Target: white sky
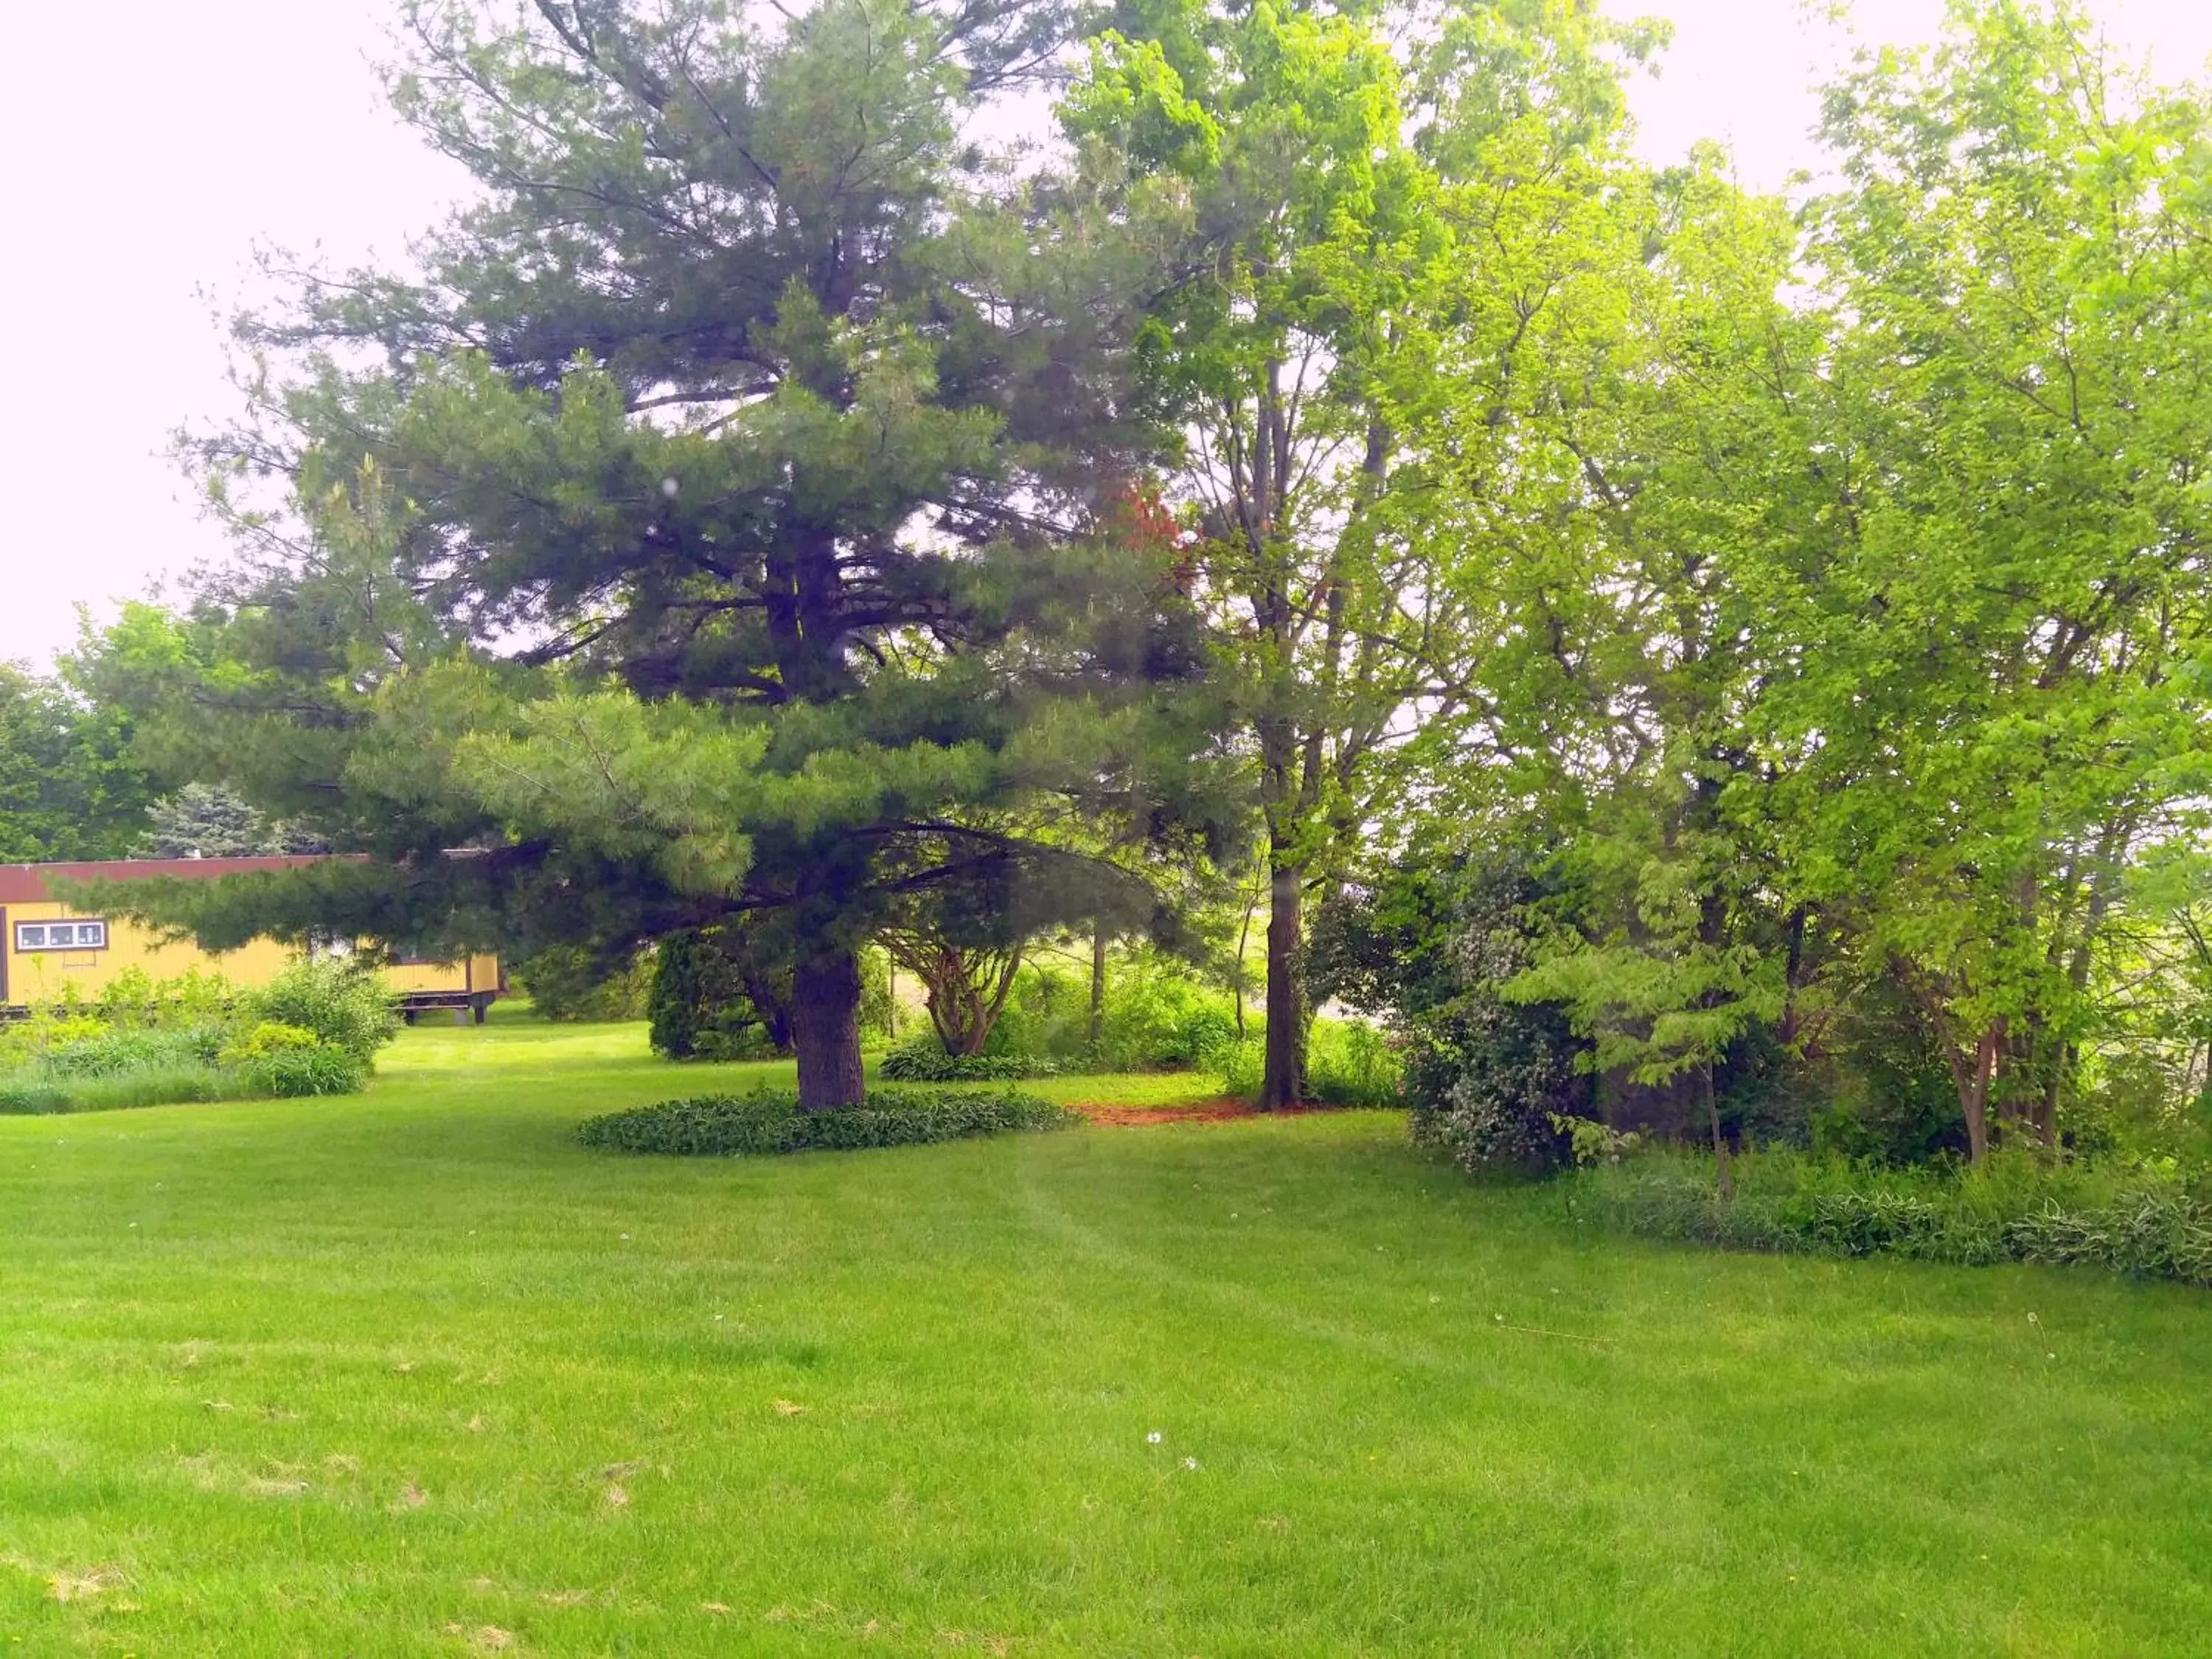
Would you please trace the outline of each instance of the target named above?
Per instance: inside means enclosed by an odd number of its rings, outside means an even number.
[[[257,242],[312,251],[340,264],[401,251],[406,236],[434,221],[459,184],[448,164],[421,149],[386,112],[369,60],[382,56],[388,0],[111,0],[89,29],[87,10],[20,2],[9,10],[9,46],[19,72],[0,108],[0,154],[12,158],[12,235],[0,260],[0,310],[12,371],[0,418],[0,652],[40,665],[76,637],[75,602],[104,617],[117,602],[223,551],[167,453],[170,433],[233,408],[216,314],[251,291],[248,256]],[[1634,89],[1645,153],[1674,158],[1705,136],[1729,143],[1745,183],[1771,188],[1810,161],[1817,66],[1840,62],[1838,36],[1804,24],[1795,0],[1607,0],[1608,10],[1671,17],[1677,34],[1660,76]],[[2212,0],[2092,0],[2116,42],[2167,81],[2198,76],[2212,52]],[[1858,0],[1855,32],[1867,40],[1925,40],[1941,15],[1941,0]]]

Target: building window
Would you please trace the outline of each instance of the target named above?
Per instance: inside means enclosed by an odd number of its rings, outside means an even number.
[[[19,952],[100,950],[107,947],[107,923],[104,921],[69,921],[18,923],[15,927],[15,948]]]

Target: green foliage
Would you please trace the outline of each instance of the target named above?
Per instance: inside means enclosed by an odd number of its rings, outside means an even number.
[[[1383,1031],[1364,1020],[1316,1020],[1309,1050],[1309,1097],[1316,1103],[1337,1106],[1379,1108],[1401,1105],[1402,1070],[1400,1054]]]
[[[533,1012],[539,1017],[559,1023],[626,1022],[647,1018],[657,966],[654,957],[645,953],[611,966],[596,952],[579,945],[557,945],[544,950],[514,968],[511,976],[518,990],[530,998]]]
[[[293,964],[264,986],[243,994],[239,1003],[251,1019],[301,1029],[358,1060],[364,1069],[372,1065],[377,1050],[391,1040],[399,1024],[397,1002],[372,967],[350,958],[343,960],[309,960]]]
[[[934,1083],[998,1081],[1057,1075],[1060,1068],[1055,1061],[1043,1056],[1015,1053],[949,1054],[933,1033],[914,1036],[884,1054],[878,1071],[885,1079],[905,1083]]]
[[[198,1061],[156,1065],[97,1077],[62,1078],[33,1069],[0,1075],[0,1115],[43,1115],[103,1111],[246,1098],[266,1091],[242,1072],[227,1070]]]
[[[221,1065],[235,1069],[253,1093],[279,1097],[354,1094],[365,1088],[371,1067],[367,1058],[304,1027],[265,1020],[232,1038],[216,1057]]]
[[[791,975],[777,969],[747,925],[738,923],[710,928],[683,930],[663,938],[655,949],[653,981],[645,1004],[653,1050],[670,1059],[720,1060],[765,1058],[789,1051]]]
[[[1387,1034],[1364,1020],[1322,1018],[1315,1021],[1308,1048],[1308,1098],[1314,1103],[1340,1107],[1396,1108],[1406,1105],[1404,1062],[1400,1048]],[[1212,1051],[1206,1064],[1218,1074],[1223,1092],[1249,1101],[1261,1099],[1265,1076],[1265,1043],[1256,1034]]]
[[[224,1043],[216,1057],[223,1064],[233,1066],[258,1061],[276,1055],[297,1054],[315,1048],[325,1041],[310,1029],[265,1020],[233,1036]]]
[[[138,837],[155,793],[154,781],[131,750],[131,720],[121,709],[94,702],[66,682],[33,676],[15,664],[0,662],[0,863],[121,858]]]
[[[42,1115],[64,1114],[74,1109],[75,1091],[57,1083],[43,1079],[15,1074],[0,1076],[0,1115]]]
[[[1081,1115],[1048,1101],[1010,1090],[946,1091],[881,1088],[871,1094],[869,1105],[821,1113],[803,1112],[794,1092],[762,1088],[744,1096],[718,1095],[672,1102],[589,1119],[577,1131],[582,1144],[604,1150],[694,1156],[766,1155],[814,1150],[846,1151],[941,1141],[999,1133],[1060,1129],[1081,1123]]]
[[[244,1062],[238,1067],[251,1092],[277,1097],[337,1096],[358,1093],[366,1086],[370,1069],[368,1060],[343,1047],[311,1036],[305,1045],[273,1048]]]
[[[133,1030],[101,1027],[91,1032],[59,1037],[50,1044],[42,1060],[46,1071],[58,1078],[111,1077],[131,1072],[203,1064],[220,1058],[219,1052],[228,1047],[220,1029]]]
[[[2054,1164],[2022,1152],[1996,1154],[1981,1165],[1884,1169],[1780,1152],[1747,1154],[1733,1163],[1733,1195],[1718,1197],[1707,1165],[1675,1154],[1648,1150],[1625,1161],[1587,1169],[1570,1186],[1567,1200],[1576,1214],[1622,1231],[1744,1249],[1856,1256],[1884,1254],[1971,1266],[2012,1261],[2051,1265],[2091,1265],[2140,1276],[2212,1285],[2212,1192],[2168,1165]]]
[[[1559,1123],[1589,1115],[1591,1093],[1587,1048],[1559,1009],[1506,995],[1507,988],[1528,965],[1534,950],[1533,908],[1550,890],[1513,860],[1479,865],[1462,858],[1440,856],[1404,862],[1342,887],[1317,914],[1310,958],[1316,988],[1386,1017],[1403,1054],[1402,1091],[1414,1141],[1446,1153],[1472,1172],[1546,1173],[1565,1165],[1571,1143]]]
[[[156,981],[142,968],[133,965],[118,973],[83,1008],[88,1016],[118,1030],[163,1030],[190,1029],[222,1024],[231,1017],[239,994],[221,975],[193,968],[179,975]]]
[[[204,933],[326,927],[401,943],[626,946],[745,918],[790,988],[810,1104],[845,1103],[860,1089],[855,957],[894,909],[919,894],[1019,887],[1049,920],[1079,921],[1095,896],[1063,872],[1129,846],[1128,869],[1180,873],[1145,854],[1203,837],[1212,738],[1182,708],[1202,695],[1191,608],[1163,550],[1116,544],[1097,484],[1126,475],[1151,441],[1126,415],[1130,299],[1147,276],[1105,208],[1029,184],[973,140],[991,107],[1056,62],[1072,15],[1057,4],[972,9],[839,0],[782,16],[713,4],[531,9],[468,0],[415,9],[396,102],[424,141],[471,169],[477,188],[401,271],[301,282],[286,312],[244,320],[241,343],[267,367],[270,404],[201,451],[216,500],[248,534],[173,650],[131,648],[115,674],[172,760],[370,858],[343,877],[290,876],[210,893],[149,888],[142,902]]]
[[[1126,962],[1109,975],[1100,1042],[1086,1062],[1091,1069],[1115,1072],[1205,1066],[1212,1064],[1237,1042],[1234,1012],[1228,996],[1200,985],[1187,969],[1147,952]]]
[[[0,1028],[0,1113],[62,1113],[251,1097],[353,1094],[367,1087],[374,1052],[396,1025],[389,999],[373,975],[353,964],[301,964],[262,990],[235,994],[220,978],[195,973],[158,982],[135,968],[118,975],[97,1000],[35,1011],[31,1018]]]
[[[1572,1164],[1583,1168],[1601,1165],[1617,1165],[1643,1144],[1644,1137],[1635,1131],[1622,1132],[1595,1121],[1561,1115],[1554,1120],[1553,1127],[1567,1137]]]
[[[149,810],[147,832],[131,849],[131,856],[158,859],[217,858],[325,853],[330,850],[325,841],[289,825],[270,821],[232,792],[215,786],[190,782],[175,793],[152,803]]]

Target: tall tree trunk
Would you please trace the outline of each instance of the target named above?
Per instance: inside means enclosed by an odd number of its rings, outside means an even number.
[[[1103,923],[1094,922],[1087,1030],[1087,1048],[1094,1054],[1103,1044],[1103,1019],[1107,980],[1107,935]]]
[[[1240,1045],[1246,1040],[1246,991],[1248,951],[1252,919],[1258,896],[1256,890],[1244,903],[1232,979],[1235,1003],[1235,1024],[1237,1041]]]
[[[1893,963],[1893,974],[1922,1011],[1952,1076],[1967,1132],[1970,1164],[1979,1164],[1986,1158],[1990,1146],[1987,1108],[2005,1045],[2008,1021],[1999,1015],[1978,1038],[1971,1062],[1961,1048],[1945,1004],[1943,991],[1900,961]]]
[[[1275,870],[1272,875],[1271,905],[1267,936],[1267,1028],[1265,1036],[1265,1066],[1260,1108],[1266,1111],[1299,1105],[1304,1096],[1309,1012],[1297,963],[1303,933],[1304,870],[1293,866]]]
[[[823,951],[801,960],[794,970],[791,1024],[798,1060],[799,1109],[817,1113],[861,1103],[866,1097],[858,1020],[862,983],[857,957],[850,949]]]
[[[1784,1002],[1778,1038],[1786,1048],[1796,1043],[1799,1029],[1798,1007],[1804,961],[1808,910],[1802,905],[1790,911],[1786,926],[1787,951],[1784,983]]]
[[[2000,1016],[1984,1030],[1976,1046],[1971,1067],[1946,1029],[1942,1032],[1942,1045],[1954,1079],[1968,1135],[1970,1164],[1979,1165],[1987,1157],[1990,1144],[1988,1108],[2005,1044],[2007,1021]]]
[[[2064,1043],[2049,1069],[2041,1097],[2036,1103],[2033,1126],[2042,1152],[2048,1157],[2056,1157],[2058,1148],[2057,1116],[2064,1088],[2078,1060],[2078,1049],[2075,1044]]]
[[[1716,1165],[1717,1194],[1723,1201],[1732,1199],[1734,1192],[1732,1174],[1727,1145],[1718,1109],[1712,1062],[1709,1058],[1700,1068],[1700,1084],[1708,1117]]]

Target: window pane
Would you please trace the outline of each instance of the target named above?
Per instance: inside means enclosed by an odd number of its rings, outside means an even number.
[[[46,938],[46,928],[41,925],[21,925],[17,931],[17,947],[19,951],[43,948]]]
[[[106,925],[103,921],[80,924],[78,930],[78,942],[80,945],[103,949],[106,945]]]

